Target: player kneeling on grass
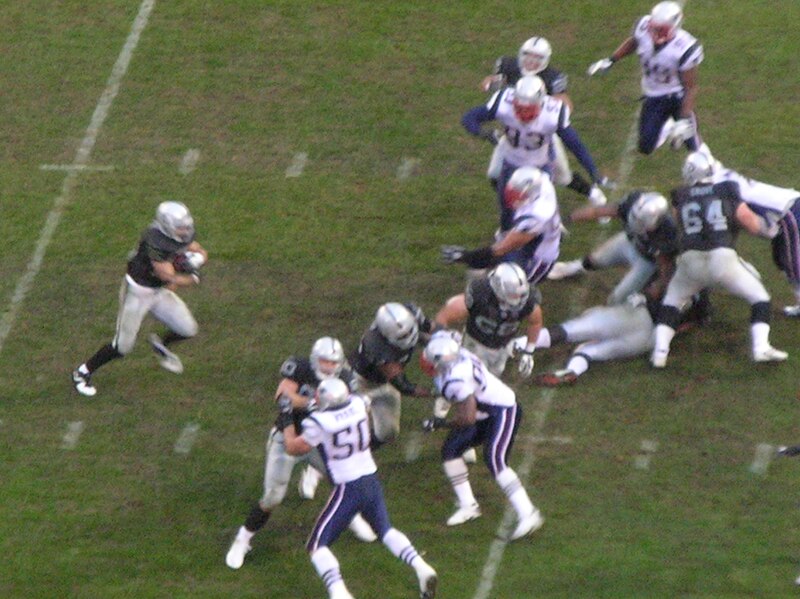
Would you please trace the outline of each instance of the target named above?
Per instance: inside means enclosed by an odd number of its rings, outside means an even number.
[[[302,421],[300,435],[293,425],[285,429],[286,453],[297,456],[306,454],[318,447],[334,487],[327,503],[320,514],[310,536],[307,547],[313,566],[326,585],[330,599],[352,599],[341,574],[338,560],[329,549],[356,514],[360,512],[392,553],[414,569],[417,574],[421,599],[434,599],[438,574],[420,555],[407,537],[391,525],[376,467],[370,449],[370,428],[366,401],[361,396],[351,393],[344,382],[338,379],[327,379],[319,385],[316,395],[318,409]]]
[[[454,415],[448,420],[435,421],[433,428],[448,428],[449,432],[442,448],[443,468],[453,487],[459,506],[446,522],[450,526],[460,525],[481,515],[480,509],[469,482],[467,466],[461,456],[467,448],[483,444],[483,454],[486,465],[517,513],[517,525],[508,540],[518,539],[540,528],[544,521],[540,512],[532,503],[525,489],[514,470],[509,467],[506,461],[523,414],[513,390],[491,373],[475,354],[461,347],[448,331],[440,331],[433,335],[423,354],[427,372],[433,376],[435,385],[445,399],[452,403]]]
[[[75,389],[84,396],[94,396],[97,392],[91,381],[93,372],[105,364],[128,354],[133,348],[144,317],[149,313],[168,327],[170,331],[162,338],[154,334],[150,336],[150,342],[162,368],[179,374],[184,370],[180,358],[168,349],[169,345],[197,335],[198,326],[189,308],[175,292],[177,288],[197,285],[200,281],[198,270],[208,259],[207,251],[195,240],[194,220],[187,207],[180,202],[168,201],[158,205],[155,219],[144,232],[136,252],[128,263],[120,294],[120,305],[114,339],[73,371],[72,379]]]

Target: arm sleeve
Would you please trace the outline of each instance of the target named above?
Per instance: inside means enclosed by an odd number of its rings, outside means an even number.
[[[598,179],[598,172],[591,155],[589,151],[583,143],[577,132],[570,126],[561,129],[557,132],[567,148],[574,154],[577,159],[594,181]]]

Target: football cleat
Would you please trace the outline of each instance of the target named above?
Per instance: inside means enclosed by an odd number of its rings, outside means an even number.
[[[310,465],[308,465],[302,470],[298,485],[298,492],[301,498],[309,500],[314,498],[318,485],[322,477],[322,475],[317,469]]]
[[[468,506],[458,508],[448,519],[446,523],[449,526],[456,526],[477,518],[481,516],[481,512],[479,504],[475,503]]]
[[[359,512],[353,518],[348,526],[353,533],[360,541],[370,543],[377,540],[377,536],[369,524]]]
[[[149,337],[149,342],[157,356],[160,366],[172,373],[179,374],[183,372],[183,366],[179,357],[168,349],[167,348],[159,336],[155,334],[151,334]]]
[[[588,198],[590,205],[596,207],[605,206],[607,203],[607,197],[597,184],[594,184],[591,188]]]
[[[436,595],[436,590],[438,582],[438,577],[436,571],[426,563],[424,563],[417,567],[417,573],[420,589],[420,599],[434,599]]]
[[[528,535],[539,529],[543,525],[544,521],[543,517],[538,509],[534,509],[532,513],[519,521],[515,529],[511,534],[508,541],[513,541]]]
[[[753,350],[753,361],[761,363],[766,362],[774,362],[785,361],[788,357],[788,353],[777,349],[771,346],[768,346],[760,350]]]
[[[97,391],[91,382],[91,374],[87,372],[85,373],[81,372],[80,368],[73,370],[72,377],[73,385],[78,393],[85,396],[90,397],[95,395]]]
[[[538,385],[548,387],[555,387],[574,384],[578,380],[578,375],[574,372],[570,370],[561,370],[542,374],[535,377],[534,382]]]
[[[788,306],[783,307],[783,312],[785,316],[792,317],[800,317],[800,304],[796,305]]]
[[[251,549],[249,542],[238,537],[233,542],[226,556],[226,565],[233,569],[238,569],[242,567],[246,555]]]
[[[585,272],[583,265],[582,260],[578,259],[564,262],[556,262],[546,276],[548,280],[559,280],[575,276]]]
[[[472,464],[477,463],[477,454],[475,448],[469,448],[462,454],[462,458],[466,464]]]

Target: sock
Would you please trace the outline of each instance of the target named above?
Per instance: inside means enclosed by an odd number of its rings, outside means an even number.
[[[754,351],[758,351],[769,346],[769,339],[770,325],[763,322],[756,322],[751,324],[751,332],[752,346]]]
[[[101,348],[83,365],[90,374],[105,364],[115,359],[123,357],[112,344],[109,343]]]
[[[243,527],[250,533],[251,536],[263,527],[271,516],[271,512],[262,509],[258,503],[252,507]]]
[[[337,590],[346,588],[343,579],[341,575],[339,562],[330,550],[326,547],[320,547],[310,555],[311,562],[330,593],[332,593]]]
[[[383,543],[395,557],[397,557],[409,565],[413,565],[414,560],[418,557],[418,553],[406,535],[394,528],[390,528],[386,533],[382,539]]]
[[[551,347],[551,337],[550,332],[548,328],[542,328],[539,333],[536,343],[536,349],[545,349]]]
[[[669,352],[671,341],[675,334],[675,330],[668,325],[660,324],[655,327],[655,341],[654,354],[668,354]]]
[[[573,173],[573,178],[567,186],[570,189],[582,195],[588,196],[590,192],[591,188],[591,184],[578,173]]]
[[[185,340],[189,338],[178,334],[173,331],[169,331],[162,337],[162,341],[165,346],[179,342]]]
[[[589,361],[586,356],[579,354],[574,354],[569,360],[566,369],[571,371],[579,376],[585,373],[589,368]]]
[[[457,458],[443,463],[443,469],[450,481],[459,503],[459,507],[467,507],[477,503],[468,479],[468,470],[466,464],[462,458]]]
[[[506,468],[497,474],[496,480],[509,500],[516,512],[520,518],[527,516],[532,513],[535,509],[522,484],[514,470],[510,468]]]

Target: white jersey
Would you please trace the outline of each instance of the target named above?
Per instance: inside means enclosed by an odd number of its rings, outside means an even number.
[[[641,18],[635,26],[633,36],[637,44],[637,51],[642,69],[641,87],[644,95],[650,97],[655,97],[683,92],[683,85],[680,78],[680,72],[686,71],[699,65],[704,57],[703,47],[695,37],[682,29],[678,29],[673,38],[657,49],[648,30],[651,17],[648,15]]]
[[[511,231],[537,234],[536,257],[544,261],[554,261],[558,258],[561,238],[561,220],[554,186],[549,179],[543,178],[540,194],[535,200],[526,202],[517,208],[514,213]]]
[[[440,373],[434,378],[434,382],[442,395],[448,402],[457,403],[466,401],[470,396],[474,396],[478,406],[478,420],[485,419],[487,414],[481,411],[481,406],[488,406],[511,407],[515,405],[516,400],[514,391],[489,371],[476,355],[464,348],[460,348],[457,360],[446,372]]]
[[[549,96],[545,97],[542,110],[538,117],[525,124],[518,119],[513,108],[514,88],[506,88],[493,96],[486,107],[490,110],[499,102],[494,118],[505,126],[505,137],[509,147],[505,150],[504,159],[511,164],[518,167],[524,166],[547,167],[555,158],[552,137],[558,131],[570,125],[570,108],[562,101]]]
[[[759,207],[778,214],[783,217],[800,197],[800,191],[790,188],[783,188],[757,181],[742,175],[734,170],[724,168],[715,170],[712,182],[732,181],[738,184],[741,198],[749,205]]]
[[[363,476],[375,473],[377,469],[370,450],[370,438],[367,409],[363,398],[355,394],[350,396],[349,403],[337,408],[312,412],[302,423],[302,436],[308,444],[318,448],[333,483],[340,484],[356,480]]]

